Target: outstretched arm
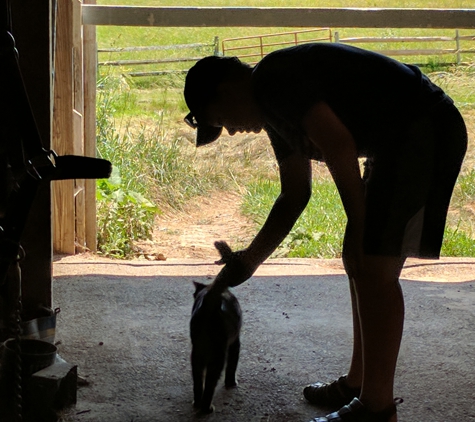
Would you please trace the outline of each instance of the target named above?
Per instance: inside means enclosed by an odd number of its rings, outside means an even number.
[[[281,186],[281,192],[274,204],[263,226],[247,249],[234,253],[229,253],[222,244],[216,246],[222,255],[221,262],[226,264],[215,280],[230,286],[236,286],[249,279],[261,263],[266,260],[285,238],[308,203],[311,193],[311,160],[299,153],[294,153],[279,162]],[[223,250],[226,256],[223,256]]]

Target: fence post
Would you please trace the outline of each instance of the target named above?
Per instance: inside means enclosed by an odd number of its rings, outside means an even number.
[[[459,65],[461,61],[460,46],[460,40],[459,31],[457,28],[455,31],[456,50],[456,59],[457,65]]]
[[[334,33],[334,41],[335,43],[339,43],[340,37],[339,38],[339,33],[340,32],[336,31]]]
[[[219,38],[220,37],[216,36],[214,38],[214,56],[219,56]]]
[[[60,155],[74,154],[73,131],[73,71],[72,67],[73,59],[73,30],[72,23],[73,5],[72,1],[60,1],[58,5],[56,28],[57,37],[56,41],[54,83],[53,142],[53,149]],[[53,248],[56,253],[75,254],[75,215],[74,180],[57,181],[52,185],[53,193]]]
[[[97,56],[96,27],[92,25],[83,25],[83,44],[84,106],[84,156],[96,157],[96,91],[97,69]],[[85,182],[85,192],[84,190],[86,208],[85,209],[85,244],[87,248],[93,252],[97,252],[96,201],[96,179],[87,179]],[[97,0],[84,0],[82,4],[95,4]]]

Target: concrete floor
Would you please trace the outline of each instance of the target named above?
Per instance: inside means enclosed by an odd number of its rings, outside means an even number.
[[[255,422],[304,422],[329,412],[307,405],[301,394],[302,387],[310,382],[333,379],[346,371],[351,351],[351,327],[348,283],[342,274],[322,275],[296,271],[292,266],[275,263],[271,272],[256,275],[247,283],[234,289],[243,309],[244,323],[237,389],[226,391],[220,382],[215,397],[216,413],[200,418],[193,411],[188,327],[193,291],[192,280],[209,282],[211,269],[196,263],[167,263],[167,271],[162,271],[160,264],[143,265],[116,264],[115,271],[106,271],[104,266],[86,265],[74,271],[56,271],[54,286],[54,306],[61,308],[57,323],[56,339],[61,358],[78,365],[78,373],[90,384],[79,389],[77,406],[65,415],[64,421],[125,422],[180,422],[184,421]],[[402,280],[406,303],[406,322],[396,381],[396,395],[405,399],[398,409],[399,422],[475,421],[475,273],[473,280],[461,283],[432,283]]]

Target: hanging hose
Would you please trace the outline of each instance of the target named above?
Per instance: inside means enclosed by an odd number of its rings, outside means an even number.
[[[13,371],[14,374],[13,379],[13,391],[14,393],[13,402],[15,421],[20,422],[22,421],[23,410],[22,403],[23,399],[22,394],[22,370],[21,347],[21,310],[22,306],[21,297],[19,297],[16,305],[16,309],[12,316],[12,327],[15,327],[14,336],[15,340],[14,345],[15,359],[15,363]]]

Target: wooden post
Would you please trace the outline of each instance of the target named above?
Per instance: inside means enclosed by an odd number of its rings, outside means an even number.
[[[461,61],[460,44],[460,37],[458,28],[455,32],[456,50],[456,61],[457,65],[459,65]]]
[[[57,2],[57,17],[55,62],[54,85],[53,130],[53,148],[59,155],[74,154],[73,133],[73,80],[72,63],[73,59],[72,40],[72,20],[73,6],[70,0]],[[75,254],[75,227],[74,180],[64,180],[53,183],[53,248],[56,253]]]
[[[81,3],[80,0],[72,0],[72,32],[73,62],[73,108],[72,112],[73,120],[73,146],[75,155],[84,155],[84,126],[83,117],[84,113],[83,84],[83,61]],[[85,231],[85,179],[75,179],[74,189],[75,213],[75,248],[76,252],[84,252],[86,246]]]
[[[96,157],[96,95],[97,61],[96,27],[93,25],[84,25],[83,30],[84,90],[84,155],[91,157]],[[92,179],[85,180],[85,233],[86,247],[95,253],[97,249],[96,200],[96,181]],[[95,0],[86,0],[84,3],[95,4]]]

